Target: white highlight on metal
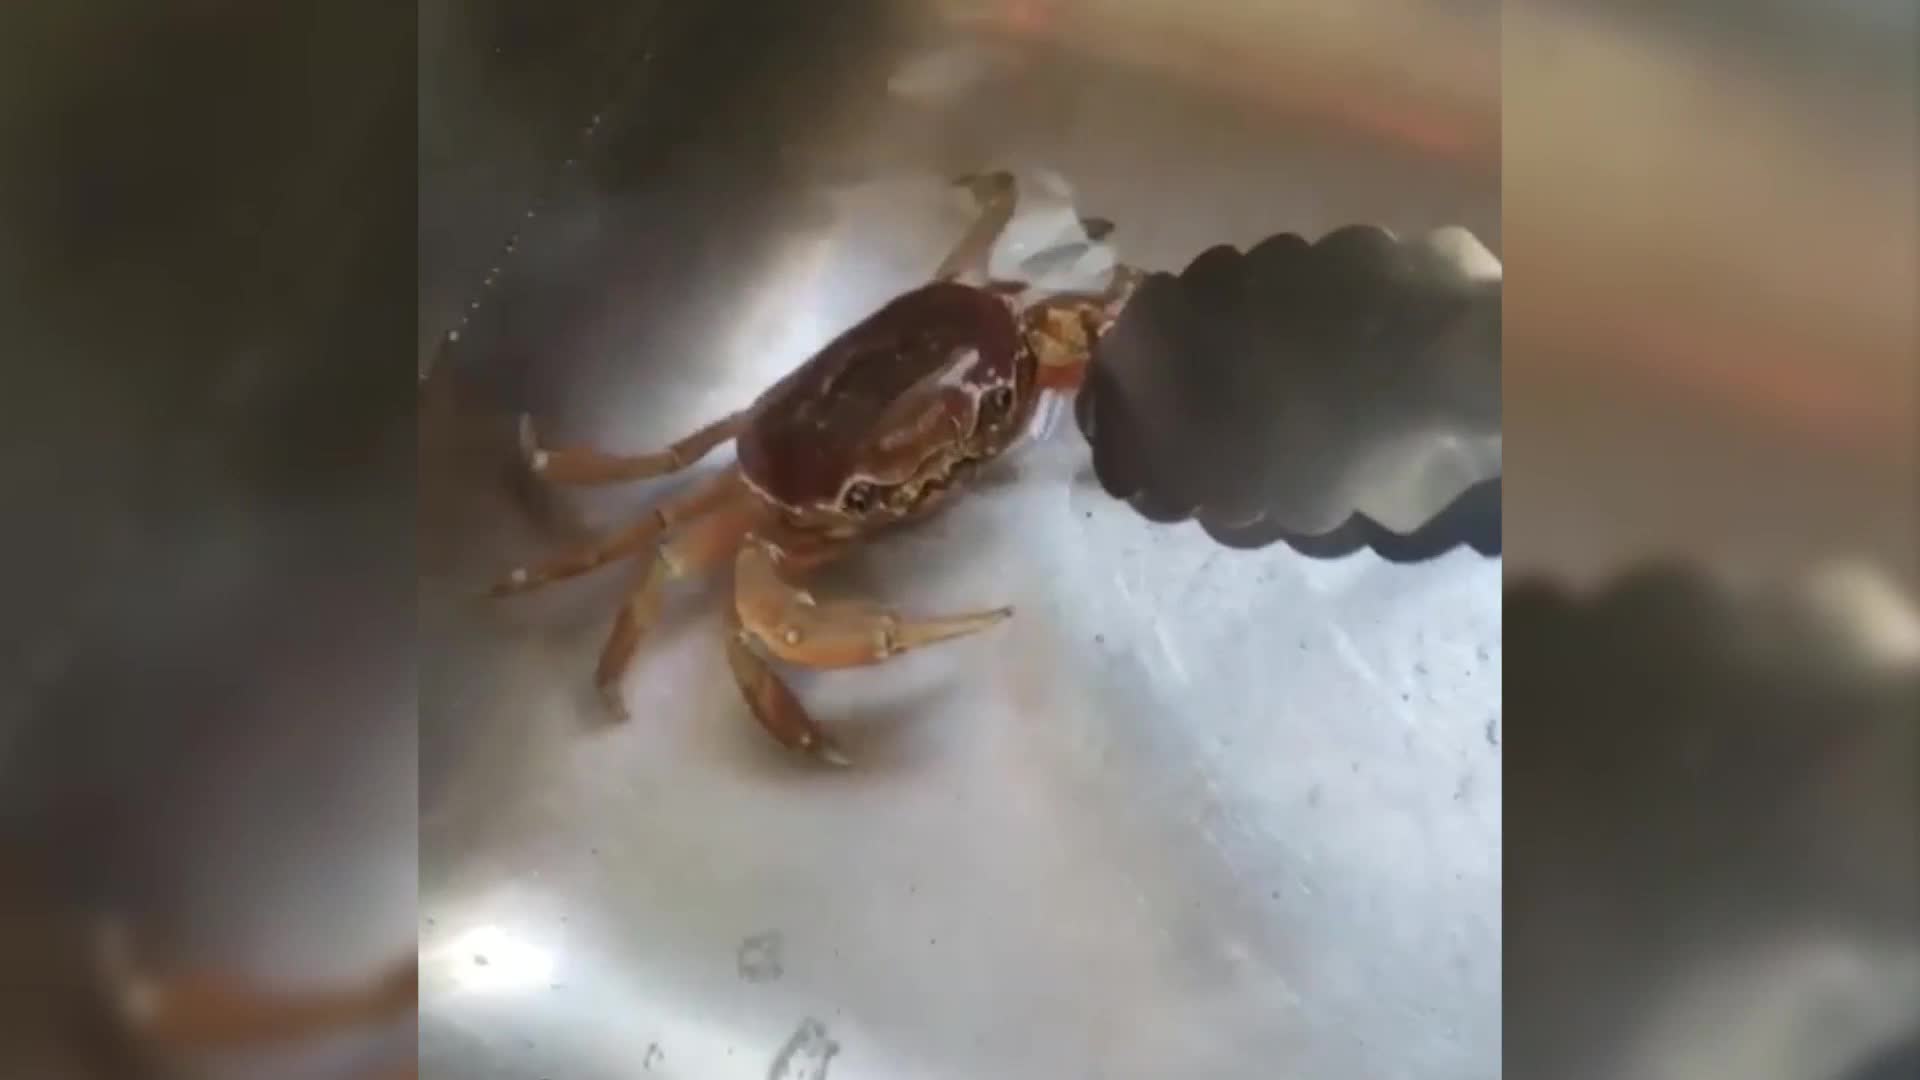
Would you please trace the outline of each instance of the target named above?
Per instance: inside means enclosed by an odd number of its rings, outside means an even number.
[[[1910,669],[1920,665],[1920,610],[1889,576],[1869,564],[1837,560],[1818,567],[1809,574],[1799,589],[1803,601],[1833,643],[1859,662],[1874,668]]]
[[[557,959],[551,951],[534,945],[496,925],[483,925],[464,932],[443,948],[435,950],[432,956],[434,966],[461,990],[479,992],[512,992],[547,988],[557,967]]]
[[[1503,267],[1500,261],[1473,233],[1461,226],[1444,226],[1429,233],[1424,239],[1425,245],[1459,273],[1466,280],[1477,284],[1501,281],[1503,277]]]
[[[1045,391],[1037,405],[1023,437],[1026,441],[1039,442],[1048,440],[1056,429],[1060,418],[1065,412],[1065,398],[1057,392]]]
[[[1073,189],[1061,175],[1049,170],[1019,173],[1016,179],[1019,201],[1012,218],[988,255],[988,274],[996,279],[1026,281],[1032,297],[1061,292],[1101,292],[1110,284],[1117,259],[1111,243],[1092,240],[1085,231]]]

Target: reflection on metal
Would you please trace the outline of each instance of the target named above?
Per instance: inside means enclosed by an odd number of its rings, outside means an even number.
[[[429,966],[429,977],[442,976],[461,990],[483,992],[522,992],[545,989],[551,982],[557,967],[556,960],[551,951],[528,943],[496,925],[486,924],[457,934],[434,952],[423,955],[423,962]]]
[[[1255,70],[1284,47],[1302,79],[1347,80],[1295,35],[1224,2],[1154,56],[1142,4],[937,5],[764,3],[678,9],[632,93],[608,108],[598,153],[528,222],[517,207],[465,221],[472,236],[520,229],[515,272],[492,288],[430,387],[422,457],[422,950],[434,957],[479,925],[554,951],[553,980],[521,993],[466,993],[426,971],[421,1030],[423,1074],[484,1080],[531,1075],[885,1078],[1409,1076],[1477,1080],[1499,1071],[1499,679],[1499,565],[1460,551],[1418,566],[1223,549],[1196,530],[1156,529],[1098,489],[1085,443],[1065,424],[1005,459],[942,519],[861,552],[843,584],[917,612],[1014,605],[996,632],[861,671],[794,681],[856,765],[840,772],[798,768],[746,716],[718,641],[720,588],[680,592],[622,688],[632,719],[608,726],[590,689],[594,657],[626,579],[610,570],[507,605],[480,596],[495,574],[572,533],[625,521],[676,482],[567,494],[531,520],[513,483],[513,414],[532,411],[552,440],[645,450],[742,405],[826,341],[925,277],[970,218],[953,178],[996,168],[1068,185],[1019,263],[1052,248],[1068,271],[1080,253],[1058,243],[1095,217],[1115,224],[1100,242],[1129,264],[1175,268],[1210,246],[1373,221],[1409,237],[1458,222],[1497,249],[1497,187],[1488,171],[1325,112]],[[422,264],[432,282],[484,277],[480,252]],[[515,113],[483,84],[466,89],[496,125]],[[977,58],[942,72],[911,66],[949,47]],[[520,58],[526,67],[565,69],[570,54]],[[1240,48],[1209,64],[1203,47],[1240,36]],[[1363,26],[1404,4],[1355,5]],[[1474,48],[1497,56],[1496,23]],[[686,483],[727,464],[717,452]]]
[[[1112,245],[1102,242],[1115,225],[1106,219],[1089,218],[1085,208],[1078,205],[1069,181],[1051,170],[1016,178],[1020,207],[991,251],[986,274],[993,280],[1026,282],[1032,296],[1063,292],[1098,293],[1109,285],[1117,259]],[[1103,236],[1095,237],[1088,230],[1090,220]]]

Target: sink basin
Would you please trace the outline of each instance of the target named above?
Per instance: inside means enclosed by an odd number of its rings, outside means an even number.
[[[681,478],[528,497],[513,475],[512,417],[529,412],[552,440],[652,450],[740,406],[832,335],[929,273],[969,219],[951,178],[990,167],[1059,178],[1128,262],[1174,269],[1208,246],[1366,221],[1410,234],[1462,224],[1498,251],[1498,5],[1268,4],[1014,3],[836,5],[834,15],[739,3],[700,17],[633,10],[553,18],[548,55],[513,58],[537,34],[468,10],[431,29],[427,113],[448,132],[423,180],[423,346],[435,395],[423,457],[421,796],[422,1073],[431,1076],[974,1078],[1490,1077],[1500,1065],[1500,563],[1463,551],[1424,565],[1221,550],[1194,526],[1154,527],[1102,495],[1069,422],[1008,457],[944,517],[865,551],[830,586],[924,611],[1013,605],[1014,619],[989,632],[864,670],[794,678],[793,686],[854,759],[848,770],[821,770],[783,753],[757,729],[726,672],[717,585],[680,591],[621,688],[632,719],[612,724],[591,690],[592,663],[634,568],[609,570],[506,601],[479,595],[504,568],[616,521],[727,460],[722,450]],[[577,85],[562,77],[582,49],[616,58]],[[488,79],[516,80],[529,97],[502,102]]]

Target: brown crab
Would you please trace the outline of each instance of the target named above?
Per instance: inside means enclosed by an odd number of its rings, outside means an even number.
[[[492,591],[501,596],[582,574],[617,559],[655,548],[650,568],[626,599],[600,657],[595,682],[617,715],[626,717],[617,687],[642,638],[657,618],[667,584],[733,562],[734,596],[726,642],[730,667],[757,720],[780,744],[838,765],[847,760],[769,666],[769,659],[820,669],[871,665],[910,650],[981,631],[1010,616],[1010,608],[913,619],[868,602],[817,599],[801,585],[804,577],[874,535],[925,517],[1020,438],[1047,391],[1070,391],[1080,384],[1093,344],[1118,314],[1140,274],[1122,266],[1101,295],[1056,295],[1022,306],[1023,284],[986,279],[986,256],[1011,217],[1017,198],[1010,173],[963,178],[981,213],[926,285],[906,292],[843,333],[741,411],[715,421],[659,452],[618,456],[587,447],[541,447],[523,417],[521,447],[532,472],[552,483],[583,485],[642,480],[685,469],[730,438],[737,442],[737,463],[654,507],[636,524],[507,575]],[[980,273],[978,286],[959,281],[972,270]]]

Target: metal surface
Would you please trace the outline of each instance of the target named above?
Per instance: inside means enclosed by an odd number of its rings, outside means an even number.
[[[795,682],[858,764],[832,773],[779,754],[753,725],[726,674],[714,588],[678,596],[625,686],[632,722],[608,728],[593,705],[589,672],[628,572],[608,572],[512,603],[479,596],[493,575],[569,529],[531,524],[509,482],[510,412],[529,408],[553,438],[648,449],[740,404],[843,326],[927,274],[967,219],[946,178],[985,166],[1054,171],[1068,180],[1129,261],[1176,267],[1207,245],[1372,221],[1408,234],[1461,223],[1498,249],[1496,155],[1485,122],[1496,94],[1497,6],[1366,4],[1336,23],[1307,17],[1319,4],[1240,5],[1082,4],[901,5],[776,14],[750,4],[657,29],[643,73],[605,110],[595,148],[529,219],[478,210],[426,266],[427,334],[457,324],[461,335],[433,384],[423,443],[421,1049],[425,1076],[784,1078],[1490,1077],[1499,1071],[1500,564],[1462,551],[1423,566],[1221,550],[1193,527],[1155,528],[1098,491],[1070,422],[999,469],[944,520],[874,548],[843,585],[917,609],[1013,603],[1016,617],[995,632],[876,668]],[[669,486],[561,498],[559,516],[606,526]],[[483,263],[459,290],[444,280],[467,251],[499,248],[518,235],[492,284]],[[477,165],[446,183],[483,187]]]

